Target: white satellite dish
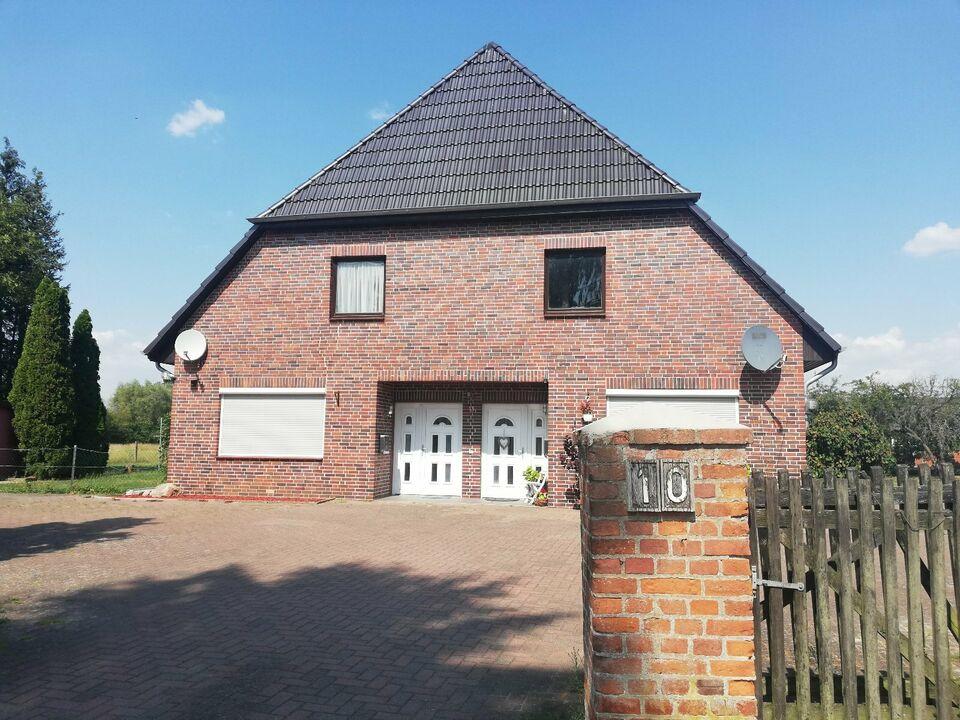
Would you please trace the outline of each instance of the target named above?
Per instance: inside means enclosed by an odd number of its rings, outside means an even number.
[[[187,362],[194,362],[202,359],[206,352],[207,348],[207,342],[205,337],[200,331],[193,329],[182,331],[176,338],[174,348],[177,355],[183,360]]]
[[[744,333],[741,344],[741,349],[746,362],[752,367],[762,372],[767,372],[782,365],[784,358],[782,343],[776,333],[768,327],[760,325],[748,328]]]

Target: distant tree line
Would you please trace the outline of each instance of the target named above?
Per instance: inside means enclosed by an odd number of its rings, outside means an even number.
[[[161,432],[168,432],[172,390],[171,385],[161,382],[148,382],[132,381],[118,386],[109,403],[108,416],[109,441],[119,443],[137,442],[148,443],[156,443],[162,441]]]
[[[878,465],[891,469],[896,464],[913,465],[918,462],[955,461],[960,448],[960,379],[930,377],[897,384],[887,383],[871,377],[843,384],[835,381],[813,389],[809,395],[815,406],[810,415],[807,439],[809,468],[816,474],[827,468],[840,469]]]

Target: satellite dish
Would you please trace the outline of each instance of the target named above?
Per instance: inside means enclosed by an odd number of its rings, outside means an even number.
[[[748,328],[744,333],[741,344],[741,349],[746,362],[754,368],[762,372],[767,372],[782,365],[784,358],[782,343],[776,333],[768,327],[760,325]]]
[[[202,359],[206,352],[207,348],[207,342],[205,336],[199,331],[194,329],[190,329],[180,333],[176,338],[174,347],[176,355],[186,362],[194,362]]]

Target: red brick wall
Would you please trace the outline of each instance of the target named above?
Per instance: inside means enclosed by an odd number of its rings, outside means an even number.
[[[584,633],[587,717],[591,720],[650,717],[756,717],[754,650],[746,495],[747,471],[745,448],[750,431],[672,431],[668,435],[650,430],[612,434],[581,444],[586,482],[581,516],[583,561]],[[689,460],[694,496],[694,513],[627,513],[626,461],[634,460]]]
[[[590,396],[597,416],[604,415],[606,388],[740,388],[742,421],[755,430],[749,461],[757,466],[799,468],[805,456],[802,342],[796,321],[687,211],[664,211],[659,213],[445,225],[329,229],[311,235],[272,230],[259,240],[186,324],[204,331],[210,346],[195,390],[182,377],[175,383],[169,473],[188,492],[312,497],[334,495],[369,498],[388,491],[389,459],[376,454],[377,433],[389,430],[387,382],[547,382],[549,398],[550,491],[552,503],[569,503],[573,480],[556,461],[564,436],[578,424],[578,401]],[[217,460],[218,386],[286,384],[304,382],[329,388],[325,460],[312,462]],[[543,317],[543,250],[571,246],[606,247],[608,309],[605,318],[547,319]],[[386,319],[381,322],[331,322],[329,315],[330,258],[338,255],[386,255]],[[738,344],[744,328],[761,322],[780,333],[788,357],[785,367],[771,379],[744,372]]]

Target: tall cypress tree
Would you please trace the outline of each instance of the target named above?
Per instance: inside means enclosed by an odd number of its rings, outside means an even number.
[[[82,466],[85,472],[103,467],[106,463],[108,446],[106,435],[106,410],[101,398],[99,377],[100,351],[92,331],[92,322],[89,310],[83,309],[74,322],[70,348],[72,368],[73,385],[76,401],[74,442],[78,447],[78,464]]]
[[[68,448],[73,442],[75,424],[75,399],[70,358],[69,303],[66,290],[49,278],[44,278],[38,286],[26,330],[23,349],[14,374],[9,400],[14,410],[14,427],[21,447],[25,449],[25,461],[27,472],[38,477],[68,474],[71,457]]]

